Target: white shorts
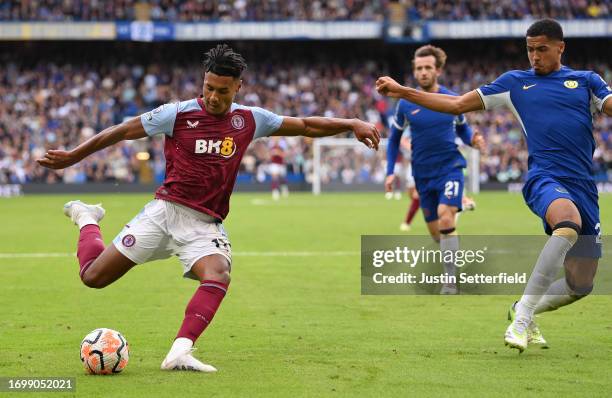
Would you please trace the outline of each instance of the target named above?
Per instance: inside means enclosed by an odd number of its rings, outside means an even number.
[[[213,217],[181,205],[171,202],[157,199],[148,203],[123,229],[112,242],[118,251],[137,264],[168,258],[174,255],[178,256],[183,266],[183,275],[188,278],[199,279],[190,271],[196,261],[205,256],[216,254],[222,255],[231,263],[231,246],[226,233],[221,223],[217,223]]]
[[[285,177],[287,172],[287,168],[286,165],[282,164],[274,163],[269,163],[267,169],[268,173],[272,176],[276,176]]]

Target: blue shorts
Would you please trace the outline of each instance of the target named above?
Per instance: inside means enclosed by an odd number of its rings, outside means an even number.
[[[543,175],[536,175],[529,178],[522,190],[525,201],[531,210],[543,220],[544,230],[549,236],[552,232],[552,227],[546,222],[545,215],[550,204],[556,199],[563,198],[571,200],[576,206],[579,211],[582,223],[581,234],[578,241],[566,255],[576,257],[601,258],[602,253],[601,242],[601,228],[599,215],[598,196],[597,187],[593,181],[579,179],[554,177]]]
[[[420,178],[415,175],[415,185],[419,195],[420,203],[426,222],[431,222],[438,219],[437,209],[439,204],[443,204],[456,207],[461,211],[462,207],[462,200],[464,184],[464,178],[462,169],[455,169],[446,175],[430,178]]]

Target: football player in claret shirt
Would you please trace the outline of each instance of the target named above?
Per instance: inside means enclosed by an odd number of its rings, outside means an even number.
[[[596,72],[574,70],[560,63],[565,47],[562,28],[555,20],[545,19],[532,24],[526,32],[526,47],[531,69],[523,71],[515,70],[504,73],[493,82],[460,96],[454,96],[425,92],[402,86],[389,77],[381,77],[376,84],[378,92],[393,97],[400,97],[435,111],[456,114],[505,106],[512,111],[520,123],[525,135],[529,153],[527,178],[523,190],[524,199],[532,211],[542,219],[545,231],[550,237],[541,252],[521,299],[510,307],[509,317],[512,322],[508,327],[504,336],[505,344],[522,352],[530,344],[546,344],[534,319],[534,314],[558,309],[586,296],[592,291],[594,278],[601,253],[601,228],[598,203],[598,192],[591,172],[595,141],[593,135],[593,113],[600,112],[612,117],[612,89]],[[559,270],[564,267],[565,276],[555,280]]]
[[[273,200],[279,200],[281,196],[288,197],[289,193],[287,182],[287,166],[285,162],[286,154],[285,146],[287,142],[281,142],[277,137],[270,142],[269,151],[269,161],[267,170],[271,178],[271,187]]]
[[[123,123],[108,128],[71,150],[49,150],[38,164],[53,169],[63,169],[76,163],[95,152],[124,140],[132,140],[163,133],[165,137],[166,178],[153,199],[124,228],[108,247],[104,245],[98,224],[106,212],[100,205],[89,205],[79,201],[67,202],[63,211],[80,229],[77,254],[82,282],[91,288],[102,288],[114,282],[136,265],[177,255],[183,267],[183,275],[200,283],[185,311],[185,317],[174,342],[160,368],[168,370],[193,370],[207,372],[217,371],[213,366],[202,363],[191,355],[195,342],[212,320],[227,291],[230,282],[231,246],[222,224],[229,211],[229,201],[242,157],[252,139],[270,136],[293,136],[322,137],[353,131],[357,139],[375,150],[381,137],[374,125],[359,120],[318,117],[297,118],[279,116],[264,109],[239,105],[233,101],[241,86],[241,76],[247,65],[242,56],[224,44],[205,53],[203,97],[165,105]]]

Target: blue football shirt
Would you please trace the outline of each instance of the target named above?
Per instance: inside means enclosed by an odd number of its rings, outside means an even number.
[[[430,178],[445,175],[458,168],[466,168],[466,160],[459,151],[456,142],[457,135],[467,145],[471,144],[472,132],[464,115],[457,116],[450,114],[433,111],[403,99],[397,103],[395,114],[391,120],[391,130],[387,152],[388,165],[387,170],[387,175],[392,175],[397,155],[400,139],[403,131],[409,127],[411,139],[413,174],[415,178]],[[440,84],[438,93],[452,95],[458,95]]]
[[[595,141],[593,135],[593,113],[602,111],[604,103],[612,96],[612,90],[599,75],[591,71],[578,71],[562,66],[559,70],[546,75],[537,75],[532,69],[525,71],[510,71],[503,74],[493,82],[477,89],[486,110],[504,106],[511,110],[520,123],[526,137],[529,155],[528,164],[528,177],[541,173],[555,177],[585,179],[591,179],[592,158],[595,147]]]

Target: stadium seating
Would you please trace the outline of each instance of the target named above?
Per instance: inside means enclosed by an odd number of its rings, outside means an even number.
[[[0,183],[55,182],[75,183],[113,181],[138,182],[147,177],[159,182],[163,177],[163,145],[159,137],[144,144],[126,144],[94,155],[72,168],[57,172],[35,166],[34,158],[42,155],[47,148],[70,148],[106,127],[149,110],[162,103],[197,97],[201,90],[201,69],[195,61],[187,66],[161,62],[139,63],[131,59],[122,64],[115,59],[99,60],[90,64],[79,62],[53,63],[50,58],[33,64],[24,56],[6,56],[0,71],[0,160]],[[376,77],[389,71],[390,65],[377,59],[350,58],[344,65],[329,65],[324,58],[314,60],[305,55],[291,61],[265,62],[251,56],[239,101],[247,105],[261,106],[282,115],[299,116],[319,115],[343,117],[357,117],[374,123],[386,133],[387,118],[393,111],[393,102],[379,96],[372,90]],[[481,182],[507,182],[521,180],[526,170],[526,149],[518,123],[508,111],[471,113],[468,120],[487,137],[489,149],[481,164]],[[488,56],[477,65],[471,60],[450,60],[442,82],[457,92],[465,92],[488,82],[506,70],[518,67],[514,57],[506,56],[499,59]],[[355,182],[360,181],[382,182],[385,156],[382,151],[377,159],[323,152],[325,167],[323,181]],[[612,123],[609,118],[597,117],[595,135],[598,146],[595,154],[594,171],[599,180],[608,181],[607,171],[612,164]],[[308,141],[300,139],[285,140],[290,173],[306,180],[311,171],[311,147]],[[243,162],[241,181],[264,181],[263,166],[267,160],[266,141],[252,144]],[[572,66],[598,70],[608,82],[612,77],[610,65],[603,62]],[[142,174],[143,162],[136,154],[143,151],[150,153],[145,168],[151,172]],[[414,85],[412,78],[406,74],[406,83]]]
[[[101,1],[97,2],[52,0],[20,2],[22,1],[4,1],[0,9],[0,20],[25,21],[97,21],[150,19],[156,21],[184,22],[221,21],[245,21],[301,20],[322,21],[347,20],[380,20],[391,13],[413,21],[426,20],[465,20],[537,18],[545,16],[562,19],[607,18],[612,12],[609,1],[504,0],[500,1],[470,0],[455,1],[423,0],[402,1],[380,0],[367,1],[361,0],[312,1],[304,0],[275,1],[269,0],[250,1],[244,0],[225,0],[203,1],[192,0],[139,2],[132,0]]]

